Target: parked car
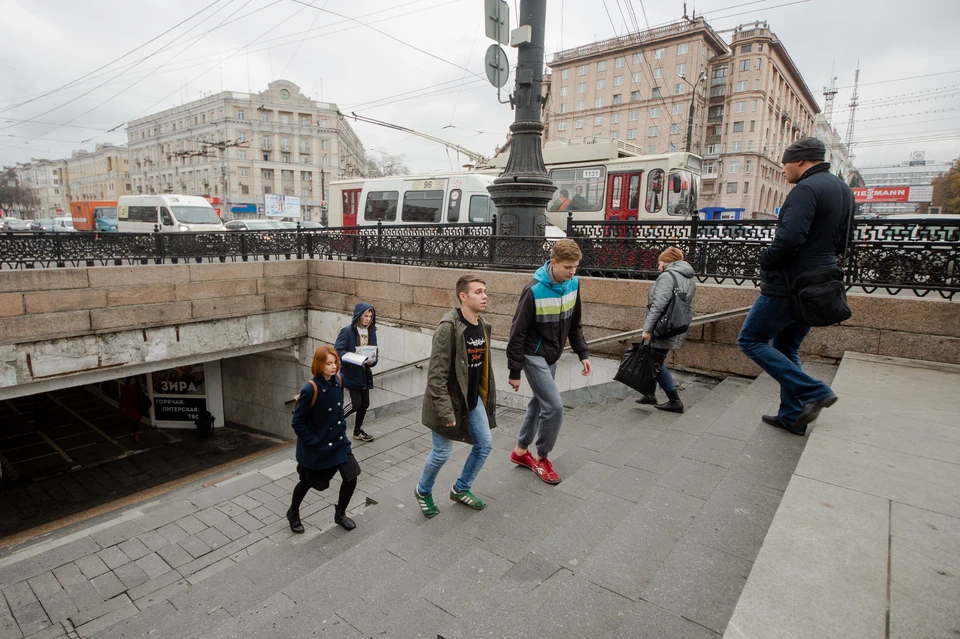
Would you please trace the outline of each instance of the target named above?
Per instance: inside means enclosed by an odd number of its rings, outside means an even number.
[[[278,229],[277,223],[271,220],[255,219],[247,220],[234,220],[226,223],[225,226],[228,231],[265,231]]]
[[[17,218],[8,217],[4,219],[2,231],[11,232],[24,232],[30,230],[30,226],[28,221]]]
[[[53,218],[53,232],[76,232],[76,230],[73,226],[73,217],[65,216]]]
[[[52,232],[54,229],[54,220],[50,218],[33,220],[30,224],[30,230],[37,232]]]
[[[323,225],[315,221],[307,220],[301,222],[300,227],[302,229],[319,229],[324,228]]]

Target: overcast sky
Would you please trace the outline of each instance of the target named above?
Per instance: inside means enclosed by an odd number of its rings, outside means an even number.
[[[2,0],[0,12],[0,166],[41,158],[60,158],[100,142],[126,143],[125,122],[223,90],[258,92],[280,77],[298,84],[305,95],[337,104],[344,113],[352,111],[435,135],[488,155],[502,142],[514,115],[483,77],[483,54],[490,43],[483,34],[483,0],[256,0]],[[855,67],[860,60],[860,101],[856,124],[858,167],[900,163],[913,151],[926,151],[926,158],[949,162],[960,155],[960,0],[920,0],[884,4],[859,0],[703,0],[687,4],[719,31],[765,19],[788,50],[820,104],[834,62],[839,87],[833,121],[842,136],[846,130]],[[625,0],[548,0],[547,54],[633,31]],[[449,169],[465,162],[434,142],[367,124],[353,124],[367,149],[403,155],[414,173]],[[683,15],[683,0],[632,0],[639,25],[668,23]],[[509,0],[512,26],[516,26],[515,1]]]

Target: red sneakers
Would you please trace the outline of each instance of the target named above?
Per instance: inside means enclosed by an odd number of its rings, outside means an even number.
[[[533,471],[539,476],[541,480],[549,484],[559,484],[561,480],[560,476],[555,472],[549,459],[545,458],[539,461],[528,451],[521,456],[512,450],[510,458],[511,462],[520,466],[526,467]]]
[[[561,481],[559,474],[555,472],[549,459],[547,458],[543,458],[537,462],[537,467],[535,471],[541,479],[543,481],[549,484],[559,484]]]
[[[535,472],[537,472],[537,462],[534,456],[528,451],[525,452],[523,456],[519,455],[514,451],[512,451],[510,457],[511,462],[517,465],[526,467]]]

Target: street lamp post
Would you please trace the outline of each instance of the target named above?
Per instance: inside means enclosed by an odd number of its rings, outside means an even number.
[[[701,82],[706,82],[706,72],[705,70],[700,73],[696,83],[690,83],[683,74],[677,74],[682,80],[692,87],[693,93],[689,111],[687,133],[686,152],[690,152],[692,144],[692,134],[697,94],[697,88]]]

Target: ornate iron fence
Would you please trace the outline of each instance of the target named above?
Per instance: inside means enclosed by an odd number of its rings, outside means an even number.
[[[495,222],[487,224],[419,225],[201,233],[100,234],[92,233],[0,233],[0,269],[19,269],[146,264],[256,261],[260,260],[313,259],[354,260],[441,267],[508,270],[532,270],[548,259],[553,239],[496,236]],[[655,278],[658,254],[673,244],[683,249],[701,281],[759,283],[758,257],[775,234],[776,221],[669,221],[655,222],[579,222],[571,224],[567,233],[580,244],[583,254],[580,271],[584,275],[637,279]],[[945,221],[918,220],[861,220],[857,224],[843,265],[848,285],[868,292],[883,291],[895,294],[905,290],[922,297],[933,291],[949,300],[960,291],[960,223]]]

